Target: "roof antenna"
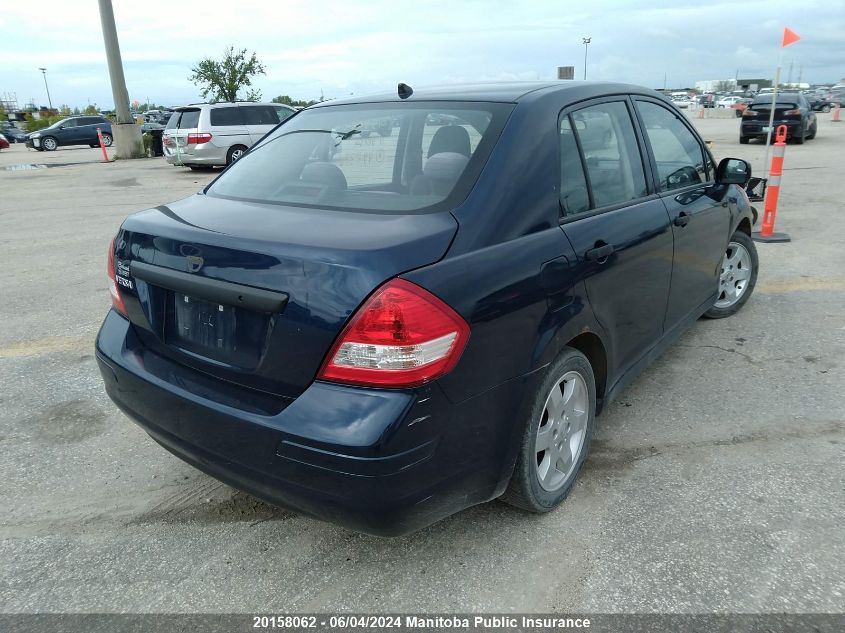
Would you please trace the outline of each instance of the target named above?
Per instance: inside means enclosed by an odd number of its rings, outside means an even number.
[[[404,99],[410,97],[413,93],[413,89],[405,83],[398,83],[398,94],[399,98]]]

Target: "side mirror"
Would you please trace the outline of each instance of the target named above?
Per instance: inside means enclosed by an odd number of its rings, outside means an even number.
[[[725,185],[734,184],[744,186],[750,181],[752,171],[750,164],[745,160],[734,158],[725,158],[719,164],[716,171],[715,183]]]

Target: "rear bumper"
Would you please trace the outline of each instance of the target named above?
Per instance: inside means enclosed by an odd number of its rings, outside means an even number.
[[[169,451],[208,474],[274,504],[369,534],[396,535],[414,531],[467,507],[501,495],[513,466],[514,420],[518,418],[514,407],[525,387],[526,379],[515,380],[459,405],[450,403],[435,384],[411,391],[365,389],[315,382],[293,402],[279,399],[273,412],[265,394],[251,399],[249,390],[220,385],[220,392],[214,390],[209,377],[196,373],[194,383],[184,368],[142,349],[129,322],[111,310],[98,334],[96,354],[108,395],[121,409]]]
[[[191,145],[189,150],[182,150],[177,154],[172,146],[168,146],[164,148],[164,154],[167,162],[176,165],[202,165],[225,166],[228,147],[220,147],[211,142],[207,143]]]
[[[743,121],[741,124],[741,129],[740,133],[742,137],[755,138],[765,138],[768,133],[763,129],[768,127],[768,121],[761,121],[747,122]],[[772,125],[772,138],[774,138],[777,128],[784,124],[787,128],[787,138],[791,138],[801,135],[803,128],[802,121],[775,121]]]

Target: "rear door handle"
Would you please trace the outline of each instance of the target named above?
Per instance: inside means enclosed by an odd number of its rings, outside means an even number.
[[[675,226],[682,227],[686,226],[689,222],[692,217],[684,212],[682,212],[674,218],[673,223]]]
[[[598,242],[596,247],[585,252],[585,259],[592,261],[596,261],[599,263],[604,263],[615,250],[613,245],[600,242]]]

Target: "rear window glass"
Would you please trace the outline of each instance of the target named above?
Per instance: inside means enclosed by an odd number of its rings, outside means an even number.
[[[465,196],[491,149],[512,106],[506,104],[417,103],[364,104],[320,107],[303,111],[267,136],[220,176],[206,191],[211,195],[292,205],[392,212],[404,212],[431,208],[453,196]]]
[[[214,108],[210,110],[210,124],[215,127],[244,125],[241,114],[241,109],[236,106],[232,107],[228,107]]]
[[[169,129],[183,129],[194,128],[198,127],[200,110],[190,110],[186,111],[178,111],[173,113],[167,123],[166,128]]]

